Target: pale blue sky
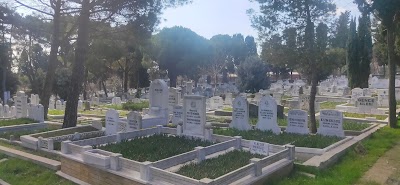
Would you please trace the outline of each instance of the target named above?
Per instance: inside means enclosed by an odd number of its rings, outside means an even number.
[[[251,8],[258,10],[258,4],[250,2],[249,0],[193,0],[195,1],[191,4],[172,9],[167,9],[162,16],[163,19],[159,27],[162,28],[176,26],[176,25],[189,28],[205,38],[210,38],[215,35],[220,34],[227,34],[232,35],[238,33],[240,33],[246,36],[249,35],[253,36],[257,38],[257,33],[255,29],[251,27],[251,22],[249,17],[245,11]],[[356,6],[351,2],[354,0],[334,0],[338,8],[336,13],[347,10],[351,11],[355,15],[359,14]]]

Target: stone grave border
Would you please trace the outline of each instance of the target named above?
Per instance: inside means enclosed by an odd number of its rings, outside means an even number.
[[[123,158],[121,154],[117,154],[97,149],[92,149],[92,145],[99,145],[118,142],[124,140],[156,134],[175,134],[179,135],[181,134],[179,129],[157,126],[157,127],[122,133],[118,132],[116,135],[112,135],[71,142],[72,141],[63,141],[61,144],[61,153],[62,160],[61,171],[66,174],[89,183],[96,183],[108,178],[106,180],[115,179],[114,183],[120,183],[124,182],[144,184],[158,184],[162,183],[183,184],[228,184],[232,183],[251,184],[266,178],[277,172],[290,172],[293,166],[295,151],[295,147],[291,145],[282,146],[269,144],[270,155],[262,159],[252,159],[249,164],[236,170],[215,179],[204,179],[198,180],[187,177],[171,172],[166,169],[189,162],[194,160],[198,162],[205,160],[206,156],[221,153],[233,147],[234,149],[249,148],[251,140],[245,140],[240,137],[233,137],[216,135],[212,135],[212,140],[220,143],[205,147],[197,147],[191,151],[171,157],[154,162],[139,162]],[[80,166],[79,169],[92,168],[87,173],[96,173],[99,178],[93,178],[89,179],[81,175],[80,171],[75,169],[76,166]]]
[[[37,150],[43,150],[48,152],[52,152],[54,149],[54,142],[59,142],[63,141],[83,138],[87,138],[93,136],[99,136],[104,135],[104,131],[101,130],[95,131],[79,133],[77,132],[73,134],[62,135],[53,137],[46,138],[40,137],[33,137],[40,135],[48,133],[53,133],[62,132],[68,130],[76,130],[80,128],[87,127],[94,127],[91,125],[83,125],[85,126],[80,126],[62,129],[52,130],[54,131],[43,132],[26,135],[20,137],[21,143],[22,146],[30,149]]]

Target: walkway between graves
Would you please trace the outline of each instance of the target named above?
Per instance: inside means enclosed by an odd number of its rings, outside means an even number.
[[[396,185],[400,184],[400,157],[399,159],[398,155],[400,152],[400,142],[397,142],[395,146],[391,149],[386,152],[383,156],[379,158],[376,162],[364,175],[359,181],[357,184],[358,185],[379,184],[383,184]]]
[[[3,153],[9,156],[17,158],[24,160],[27,160],[39,165],[40,165],[53,170],[59,170],[61,166],[61,163],[58,161],[53,160],[39,156],[24,152],[10,148],[6,147],[0,146],[0,153]]]

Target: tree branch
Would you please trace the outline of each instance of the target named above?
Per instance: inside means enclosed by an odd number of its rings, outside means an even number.
[[[38,9],[27,5],[23,3],[18,0],[15,0],[15,2],[16,2],[22,6],[23,6],[32,10],[34,10],[47,15],[52,16],[54,15],[49,13]]]

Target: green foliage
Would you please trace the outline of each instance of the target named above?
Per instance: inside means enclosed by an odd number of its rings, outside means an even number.
[[[199,67],[205,65],[207,61],[209,61],[212,52],[210,44],[208,40],[198,35],[191,30],[186,28],[176,26],[171,28],[165,28],[153,37],[153,50],[152,57],[156,60],[159,65],[160,69],[164,70],[168,70],[168,76],[171,80],[170,85],[175,88],[176,84],[176,79],[178,75],[187,75],[191,76],[194,75],[199,74]]]
[[[320,104],[320,109],[335,109],[337,105],[345,104],[342,102],[324,102]]]
[[[31,162],[14,158],[10,158],[10,159],[6,161],[1,163],[0,168],[0,179],[1,179],[11,184],[16,185],[23,185],[27,184],[34,185],[54,184],[61,185],[71,185],[75,184],[55,174],[55,172],[44,167],[38,165]]]
[[[25,118],[18,118],[18,119],[2,120],[0,120],[0,127],[7,126],[18,125],[27,124],[33,123],[37,122],[31,119]]]
[[[64,113],[64,110],[60,110],[54,109],[52,110],[48,110],[48,114],[51,115],[64,115],[65,111]]]
[[[53,93],[56,94],[62,99],[66,100],[68,93],[69,92],[65,90],[68,89],[68,88],[71,82],[71,73],[70,69],[66,68],[58,68],[56,71],[56,79],[54,80],[53,89]]]
[[[126,140],[119,143],[112,143],[102,146],[94,146],[96,148],[116,153],[120,153],[125,158],[141,162],[148,161],[154,162],[163,159],[170,157],[193,150],[196,146],[208,146],[212,144],[211,142],[203,141],[200,139],[190,139],[180,136],[170,136],[163,134],[165,135],[154,135],[147,137],[135,138],[132,140]]]
[[[250,164],[250,159],[255,158],[263,158],[263,155],[252,154],[248,151],[244,151],[234,150],[234,151],[221,155],[215,158],[205,160],[200,163],[191,163],[180,168],[177,173],[181,175],[193,178],[199,180],[205,178],[214,179],[226,174],[237,169]]]
[[[310,185],[333,184],[338,185],[344,185],[357,184],[357,181],[363,176],[365,172],[369,170],[374,163],[387,151],[393,147],[400,139],[400,129],[393,129],[385,127],[372,134],[370,138],[360,143],[363,145],[367,152],[361,154],[356,152],[354,149],[349,150],[346,155],[339,160],[338,164],[334,165],[333,167],[326,170],[312,172],[316,175],[316,178],[310,178],[300,174],[300,172],[304,169],[296,168],[289,177],[282,180],[278,182],[270,182],[264,183],[270,185],[301,185],[305,184]]]
[[[136,111],[141,111],[145,108],[149,108],[149,102],[147,101],[143,101],[139,103],[127,102],[122,104],[122,108],[123,110]]]
[[[358,87],[363,88],[368,88],[368,82],[370,70],[370,65],[372,58],[372,45],[371,28],[370,17],[367,15],[363,15],[359,20],[358,30],[356,32],[356,23],[355,19],[351,21],[350,27],[350,31],[347,50],[347,64],[348,70],[349,84],[350,88],[354,88]]]
[[[331,137],[319,135],[303,135],[297,134],[283,133],[279,135],[276,135],[270,131],[253,130],[247,131],[242,131],[235,129],[214,129],[214,134],[232,136],[241,136],[245,139],[250,140],[255,140],[268,143],[280,145],[291,144],[295,145],[297,147],[321,148],[324,148],[342,139],[338,137]]]
[[[380,120],[384,120],[389,116],[383,115],[377,115],[369,114],[365,114],[351,113],[345,112],[342,114],[346,117],[361,118],[372,117],[376,117],[376,119]]]
[[[237,70],[238,78],[238,86],[241,92],[248,92],[253,93],[257,92],[261,89],[265,89],[269,87],[270,85],[269,79],[266,74],[267,72],[267,68],[266,64],[262,61],[260,59],[258,56],[253,56],[246,58],[246,59],[241,65],[240,64]]]

